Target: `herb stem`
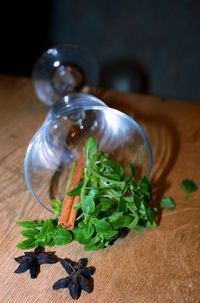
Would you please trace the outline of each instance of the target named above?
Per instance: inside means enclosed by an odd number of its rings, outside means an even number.
[[[113,180],[99,174],[92,170],[92,174],[96,177],[107,182],[119,185],[121,185],[125,186],[125,182],[123,181],[119,181]]]

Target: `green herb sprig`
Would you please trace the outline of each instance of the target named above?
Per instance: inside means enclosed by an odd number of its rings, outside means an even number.
[[[72,232],[75,240],[84,245],[84,250],[96,250],[108,246],[127,229],[143,230],[147,227],[156,227],[155,220],[157,209],[150,207],[151,191],[151,186],[147,176],[138,181],[135,178],[135,171],[134,166],[130,163],[131,176],[125,176],[123,168],[116,162],[110,159],[106,153],[99,151],[98,147],[93,138],[89,138],[86,143],[85,148],[85,164],[83,182],[81,183],[68,194],[76,196],[80,195],[81,199],[80,203],[76,206],[79,210],[79,214],[76,226]]]
[[[28,249],[39,246],[47,246],[51,247],[57,245],[63,245],[68,243],[72,241],[72,234],[68,231],[62,228],[57,224],[57,220],[47,219],[46,220],[26,221],[18,221],[17,224],[24,228],[21,232],[21,236],[22,234],[27,239],[17,244],[17,248],[22,249]]]
[[[91,136],[86,142],[84,150],[85,157],[84,172],[82,181],[78,184],[67,194],[71,196],[80,196],[80,203],[76,205],[78,212],[75,227],[72,231],[67,231],[58,225],[58,217],[63,204],[55,200],[50,201],[54,210],[54,219],[50,219],[33,221],[19,221],[18,224],[25,229],[20,232],[27,239],[17,244],[17,247],[23,249],[32,248],[38,246],[46,246],[63,245],[70,242],[74,239],[84,246],[84,250],[95,250],[106,247],[112,243],[125,232],[132,229],[139,231],[156,226],[156,218],[157,208],[150,208],[151,192],[151,186],[150,182],[146,176],[139,180],[135,179],[135,167],[130,163],[130,176],[125,175],[124,170],[120,164],[110,159],[107,153],[101,151]]]

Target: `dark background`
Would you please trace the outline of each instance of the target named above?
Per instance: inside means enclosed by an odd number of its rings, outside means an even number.
[[[53,46],[70,43],[77,44],[86,48],[94,54],[98,61],[100,69],[101,86],[114,88],[123,91],[130,91],[189,100],[200,101],[200,0],[182,0],[178,1],[172,0],[139,0],[103,0],[99,1],[89,0],[84,1],[78,0],[41,0],[39,1],[8,1],[0,6],[1,17],[0,22],[0,73],[4,74],[31,75],[34,63],[45,50]]]

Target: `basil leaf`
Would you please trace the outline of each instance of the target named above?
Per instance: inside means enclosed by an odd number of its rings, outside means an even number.
[[[160,202],[160,207],[167,210],[171,210],[175,209],[176,205],[174,201],[171,197],[163,197]]]

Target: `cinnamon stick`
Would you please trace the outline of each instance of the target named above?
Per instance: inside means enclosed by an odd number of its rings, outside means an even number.
[[[80,199],[80,196],[75,196],[74,199],[70,214],[69,218],[67,222],[67,227],[65,227],[69,230],[72,230],[74,228],[75,224],[75,222],[77,215],[78,210],[74,208],[75,205],[79,203]]]
[[[65,228],[68,228],[68,220],[70,216],[71,211],[73,207],[73,204],[75,197],[73,197],[66,195],[65,200],[64,198],[63,205],[61,211],[61,213],[58,219],[58,224]],[[71,191],[74,187],[76,185],[80,182],[81,179],[83,174],[84,162],[84,154],[82,151],[79,155],[75,168],[71,183],[70,183],[68,191]]]

